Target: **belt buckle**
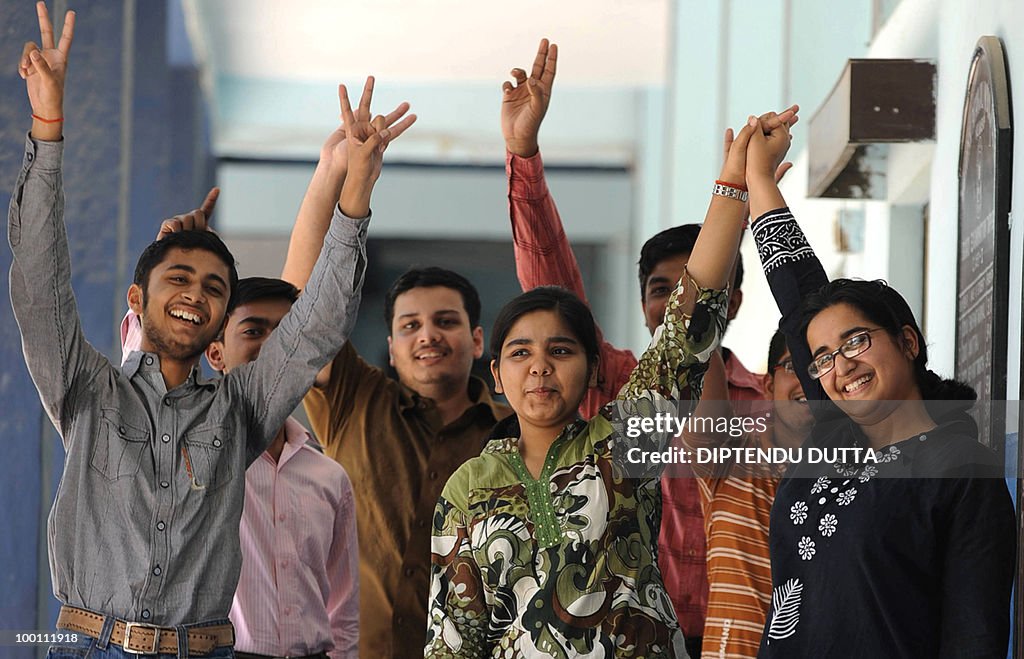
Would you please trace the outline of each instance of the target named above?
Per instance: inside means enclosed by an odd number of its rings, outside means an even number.
[[[157,654],[159,643],[161,627],[134,622],[126,622],[125,635],[122,642],[122,649],[126,652],[132,654]],[[129,642],[131,638],[131,633],[134,628],[149,629],[153,630],[153,641],[152,648],[148,650],[144,649],[138,650],[129,647]]]

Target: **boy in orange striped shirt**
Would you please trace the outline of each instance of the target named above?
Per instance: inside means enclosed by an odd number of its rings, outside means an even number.
[[[698,463],[692,464],[698,480],[707,538],[707,562],[710,591],[701,658],[754,658],[757,654],[772,593],[769,552],[769,518],[777,487],[787,464]],[[743,409],[741,416],[768,416],[772,419],[765,431],[741,435],[683,433],[683,443],[692,451],[701,448],[797,448],[809,434],[813,419],[799,381],[794,371],[783,333],[777,331],[770,342],[768,373],[764,376],[767,401],[761,402],[768,409]],[[703,417],[732,417],[734,412],[730,404],[722,360],[717,354],[709,363],[702,400],[694,415]]]

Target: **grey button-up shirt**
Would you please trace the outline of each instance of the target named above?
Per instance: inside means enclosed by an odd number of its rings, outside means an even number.
[[[22,336],[26,362],[48,416],[61,435],[67,455],[58,493],[48,520],[49,554],[54,593],[60,601],[133,621],[169,626],[227,617],[240,571],[239,527],[246,466],[265,449],[314,380],[347,339],[354,323],[365,269],[365,239],[368,220],[347,219],[337,209],[314,272],[302,296],[262,348],[258,359],[216,380],[205,380],[195,368],[185,383],[167,392],[156,354],[136,352],[118,369],[84,339],[71,285],[61,172],[63,143],[26,140],[26,154],[9,209],[9,239],[14,255],[10,276],[11,299]]]

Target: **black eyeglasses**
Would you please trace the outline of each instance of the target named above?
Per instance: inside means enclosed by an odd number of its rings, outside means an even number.
[[[774,371],[775,369],[782,368],[786,372],[791,374],[795,374],[795,367],[792,359],[787,358],[787,359],[780,361],[773,366],[771,370]]]
[[[835,355],[842,354],[846,359],[851,359],[863,353],[871,347],[871,333],[885,328],[875,328],[859,332],[851,336],[834,351],[822,354],[815,358],[808,367],[808,373],[814,379],[819,379],[835,368]]]

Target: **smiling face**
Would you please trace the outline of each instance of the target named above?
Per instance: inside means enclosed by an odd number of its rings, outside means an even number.
[[[388,340],[390,363],[395,368],[402,383],[419,392],[421,387],[440,387],[454,391],[465,390],[474,360],[483,354],[483,330],[479,327],[472,328],[460,293],[453,289],[439,286],[413,288],[395,297],[391,334]]]
[[[145,292],[135,283],[129,290],[129,303],[133,312],[140,316],[143,332],[142,349],[172,360],[185,362],[197,359],[221,330],[230,293],[228,266],[215,253],[202,249],[185,249],[176,247],[168,250],[163,259],[150,272]]]
[[[869,330],[871,344],[868,349],[852,358],[848,358],[839,353],[834,357],[834,368],[819,379],[825,393],[860,425],[876,422],[896,409],[900,401],[921,399],[921,393],[915,379],[913,361],[918,352],[917,334],[908,326],[904,326],[899,337],[895,337],[870,320],[855,307],[847,303],[839,303],[824,309],[815,316],[808,326],[806,335],[813,359],[835,350],[853,336]]]
[[[804,392],[796,373],[785,369],[786,364],[792,367],[792,361],[790,353],[787,349],[780,357],[777,365],[771,365],[766,382],[766,389],[773,402],[776,423],[785,426],[786,434],[796,436],[805,436],[809,433],[814,420]]]
[[[253,361],[257,358],[264,343],[291,308],[292,304],[289,300],[278,298],[256,299],[237,306],[228,317],[223,334],[223,340],[213,341],[207,350],[207,358],[212,366],[219,371],[227,372],[239,366]]]
[[[588,387],[596,385],[597,372],[588,361],[584,347],[560,315],[552,310],[538,310],[523,315],[512,325],[502,345],[499,361],[492,361],[491,368],[498,392],[504,394],[518,417],[521,426],[539,429],[560,429],[575,419],[579,405]]]

